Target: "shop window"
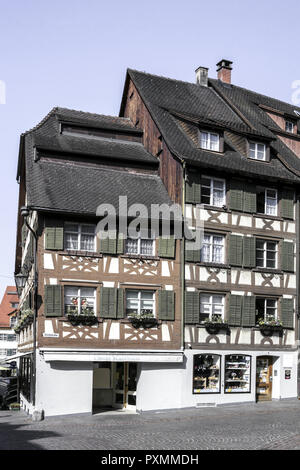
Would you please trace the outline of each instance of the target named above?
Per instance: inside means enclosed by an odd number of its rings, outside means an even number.
[[[94,252],[95,250],[95,226],[93,225],[84,224],[66,223],[65,226],[65,250],[78,250]]]
[[[278,243],[273,241],[269,241],[258,239],[256,239],[256,266],[266,268],[277,268],[277,249]]]
[[[251,362],[251,356],[241,355],[227,355],[225,358],[225,393],[250,393],[250,384]]]
[[[96,300],[96,289],[89,287],[81,287],[65,286],[64,290],[65,306],[65,313],[68,314],[85,314],[83,313],[93,314],[96,310],[95,304]]]
[[[276,299],[264,298],[256,298],[256,323],[259,323],[259,321],[265,321],[267,322],[277,320],[277,301]]]
[[[217,355],[205,354],[198,355],[194,355],[193,380],[193,394],[210,393],[220,393],[220,360],[221,356]]]

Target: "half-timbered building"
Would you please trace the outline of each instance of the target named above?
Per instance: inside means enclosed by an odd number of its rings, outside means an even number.
[[[297,397],[299,253],[299,205],[300,109],[231,84],[231,62],[223,60],[218,65],[218,79],[209,79],[206,67],[196,70],[196,83],[189,83],[131,70],[127,71],[119,118],[54,108],[37,127],[21,135],[18,172],[20,186],[19,207],[27,206],[26,223],[19,212],[15,271],[28,277],[21,294],[18,330],[22,405],[31,413],[35,407],[48,415],[89,412],[105,407],[134,408],[141,411],[269,399]],[[127,206],[142,204],[151,214],[151,206],[179,204],[192,233],[198,224],[199,214],[204,227],[201,247],[188,249],[184,239],[162,238],[160,233],[141,235],[136,239],[103,238],[97,230],[99,204],[105,204],[120,213],[120,196],[125,197]]]
[[[297,396],[297,363],[299,266],[299,202],[300,112],[299,108],[230,84],[232,63],[224,59],[217,64],[218,79],[208,79],[208,68],[200,67],[196,70],[196,83],[192,84],[132,70],[128,71],[120,115],[129,118],[144,130],[146,148],[160,159],[160,174],[171,198],[181,203],[192,228],[196,226],[196,208],[200,206],[201,221],[205,224],[201,249],[184,251],[184,276],[185,366],[182,371],[180,402],[172,406],[192,406],[254,400],[277,399]]]

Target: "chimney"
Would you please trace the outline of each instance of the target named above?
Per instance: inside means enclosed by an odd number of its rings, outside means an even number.
[[[232,68],[231,66],[232,62],[228,60],[222,59],[221,61],[217,63],[217,65],[218,79],[225,83],[231,84],[231,72]]]
[[[203,86],[208,86],[208,68],[204,67],[199,67],[195,70],[196,76],[196,83]]]

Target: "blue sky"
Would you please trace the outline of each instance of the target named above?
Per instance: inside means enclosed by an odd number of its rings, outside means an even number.
[[[293,81],[300,80],[299,33],[300,1],[292,0],[286,3],[278,0],[233,0],[208,2],[200,0],[150,0],[113,0],[109,2],[100,0],[0,0],[0,80],[6,83],[6,104],[0,104],[0,207],[2,218],[0,237],[0,297],[7,284],[13,284],[18,186],[15,178],[20,134],[34,126],[55,106],[61,106],[110,115],[118,115],[123,86],[127,67],[173,78],[195,82],[194,71],[200,64],[209,68],[209,76],[216,77],[216,64],[222,57],[233,61],[232,83],[236,84],[291,103]]]

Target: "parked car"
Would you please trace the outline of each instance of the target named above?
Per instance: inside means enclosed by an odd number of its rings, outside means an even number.
[[[9,406],[9,404],[16,402],[18,393],[17,392],[17,377],[13,376],[11,377],[0,377],[0,409],[7,409]]]

